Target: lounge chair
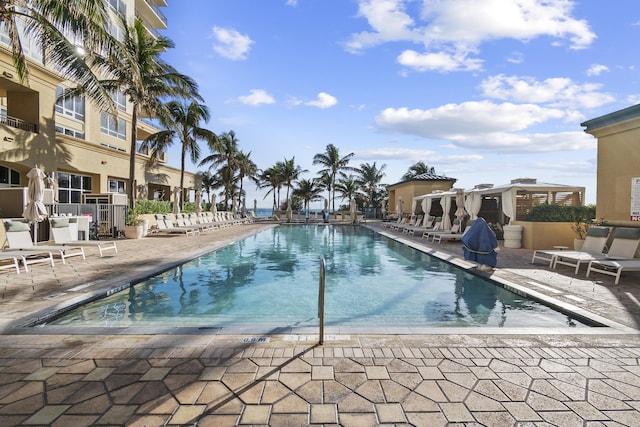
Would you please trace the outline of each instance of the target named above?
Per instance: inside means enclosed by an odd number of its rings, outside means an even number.
[[[555,256],[561,253],[577,253],[575,252],[586,253],[601,254],[604,252],[609,236],[611,229],[610,227],[598,226],[593,226],[588,229],[582,248],[578,251],[546,250],[535,250],[531,262],[535,263],[536,259],[542,260],[548,262],[548,266],[552,269],[555,257]]]
[[[436,233],[442,231],[441,229],[442,225],[442,217],[437,217],[434,224],[432,228],[423,232],[422,237],[422,238],[426,238],[428,240]]]
[[[640,271],[640,259],[631,259],[627,260],[593,260],[589,262],[586,275],[588,278],[591,272],[597,272],[615,277],[614,284],[618,284],[622,273],[626,271],[628,272],[633,271]]]
[[[580,265],[589,263],[590,261],[603,260],[626,260],[633,259],[637,251],[640,244],[640,228],[629,228],[619,227],[615,229],[614,238],[610,248],[607,253],[589,253],[577,251],[560,251],[560,253],[555,255],[552,264],[553,269],[559,264],[575,267],[575,273],[578,273]]]
[[[423,215],[416,215],[412,220],[405,224],[400,227],[397,228],[398,231],[402,231],[404,234],[408,234],[410,229],[417,227],[423,222]]]
[[[460,221],[456,218],[453,223],[450,230],[446,230],[429,232],[427,236],[428,239],[429,237],[435,242],[437,238],[436,236],[442,236],[454,234],[459,234],[461,225]]]
[[[86,260],[83,247],[74,245],[35,245],[31,239],[30,227],[27,222],[18,220],[5,220],[3,223],[5,227],[7,241],[9,249],[23,251],[30,251],[29,256],[35,255],[35,252],[50,252],[59,254],[64,265],[67,257],[80,256]]]
[[[408,227],[406,231],[407,234],[414,236],[416,232],[420,233],[426,231],[432,230],[433,228],[434,222],[436,221],[436,217],[434,216],[428,216],[425,221],[421,221],[421,225],[419,222],[416,226],[412,227]]]
[[[447,232],[443,232],[437,233],[432,236],[432,241],[440,243],[444,240],[445,241],[457,241],[462,239],[462,238],[468,231],[475,220],[469,220],[466,224],[464,231],[460,232],[461,226],[459,220],[455,219],[451,231]],[[455,225],[455,221],[458,221],[458,231],[453,231]]]
[[[0,265],[0,269],[6,269],[15,268],[18,275],[20,273],[18,259],[22,262],[26,273],[28,270],[28,265],[32,264],[45,262],[54,267],[54,260],[51,251],[41,250],[28,250],[4,250],[0,251],[0,261],[13,261],[9,264]]]
[[[115,241],[76,240],[74,240],[71,235],[69,224],[69,220],[66,218],[50,218],[51,229],[51,233],[56,244],[66,246],[89,246],[97,248],[101,257],[103,256],[103,252],[109,250],[114,250],[117,254],[117,246]]]
[[[199,230],[191,227],[175,227],[169,220],[165,220],[163,215],[156,215],[157,233],[178,234],[184,234],[187,236],[192,235],[192,236],[199,232]]]

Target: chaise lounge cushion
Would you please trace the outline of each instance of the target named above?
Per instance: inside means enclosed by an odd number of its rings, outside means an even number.
[[[30,231],[30,227],[28,223],[24,221],[14,220],[5,220],[4,223],[6,231],[9,232]]]

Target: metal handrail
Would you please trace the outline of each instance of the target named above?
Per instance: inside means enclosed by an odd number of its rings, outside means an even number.
[[[325,277],[326,263],[324,257],[320,257],[320,270],[319,289],[318,306],[319,328],[319,344],[322,345],[324,341],[324,316],[325,294]]]

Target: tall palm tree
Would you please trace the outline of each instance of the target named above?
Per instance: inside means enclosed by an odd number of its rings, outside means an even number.
[[[257,166],[250,158],[251,152],[246,153],[241,150],[237,152],[235,162],[237,169],[238,178],[239,182],[239,193],[242,197],[245,193],[243,189],[243,181],[245,177],[257,184],[259,181],[257,175],[258,171]]]
[[[365,193],[369,204],[372,207],[377,207],[378,198],[381,188],[381,182],[385,175],[384,170],[386,167],[385,163],[378,168],[375,161],[372,164],[366,163],[361,164],[357,173],[358,175],[356,181]]]
[[[210,174],[209,170],[204,172],[199,172],[198,174],[200,177],[201,187],[204,192],[207,193],[208,201],[211,202],[211,190],[216,188],[216,181],[215,177]]]
[[[154,116],[168,115],[168,111],[160,99],[164,97],[183,97],[197,100],[201,99],[197,92],[197,84],[189,77],[179,73],[171,66],[160,58],[161,53],[175,46],[168,37],[151,35],[146,29],[141,18],[136,18],[130,26],[124,17],[120,15],[120,23],[123,33],[123,41],[114,44],[112,49],[103,56],[96,56],[93,62],[109,76],[100,83],[111,92],[123,92],[132,106],[130,147],[129,180],[127,191],[129,206],[133,207],[135,200],[134,188],[137,145],[137,127],[138,117],[144,113]]]
[[[261,173],[259,178],[260,182],[260,188],[269,188],[264,197],[265,198],[271,193],[273,198],[272,214],[277,209],[279,200],[277,201],[276,197],[280,187],[282,186],[281,175],[278,171],[277,165],[276,167],[275,165],[271,167],[266,169]]]
[[[293,196],[298,197],[304,201],[304,207],[308,216],[309,213],[309,206],[310,202],[317,201],[322,199],[321,192],[322,194],[323,188],[319,184],[317,180],[313,179],[302,179],[297,182],[297,187],[293,191]]]
[[[307,172],[307,170],[303,170],[300,166],[295,164],[295,156],[290,159],[285,159],[282,163],[279,171],[281,175],[283,183],[287,186],[287,192],[286,199],[289,203],[289,196],[293,181],[298,179],[301,174]]]
[[[237,170],[238,140],[234,131],[230,130],[231,131],[222,133],[214,143],[209,145],[209,147],[212,153],[201,160],[198,166],[203,166],[209,164],[209,168],[216,167],[220,167],[219,175],[223,182],[225,202],[225,206],[228,206],[228,202],[236,192],[232,190],[237,183]]]
[[[409,167],[407,172],[403,175],[402,180],[409,180],[419,175],[427,173],[430,174],[435,174],[435,168],[427,166],[423,161],[419,161]]]
[[[54,66],[67,78],[82,87],[84,92],[98,105],[104,108],[113,108],[113,103],[92,68],[95,52],[111,51],[111,45],[114,40],[105,30],[108,26],[108,15],[105,0],[66,1],[58,0],[0,0],[0,22],[6,26],[14,67],[21,82],[28,82],[30,72],[24,49],[30,42],[35,43],[44,52],[43,62]]]
[[[161,117],[161,123],[166,129],[153,134],[144,140],[142,146],[152,148],[151,160],[155,161],[160,153],[164,152],[168,146],[172,145],[176,137],[181,143],[180,188],[184,189],[184,177],[186,156],[189,155],[192,163],[196,163],[200,157],[200,148],[197,141],[204,141],[211,145],[217,143],[217,137],[215,133],[200,126],[201,121],[208,122],[210,115],[208,108],[204,105],[194,101],[188,104],[177,101],[171,101],[166,104],[168,115]],[[179,203],[183,204],[182,197]]]
[[[343,200],[346,198],[349,201],[354,198],[354,197],[360,188],[355,177],[352,175],[347,175],[343,173],[340,173],[340,177],[336,183],[336,190]]]
[[[332,210],[335,211],[335,185],[338,172],[343,171],[354,171],[355,169],[348,166],[350,159],[354,156],[353,152],[341,157],[338,148],[332,144],[328,144],[324,153],[316,154],[313,159],[313,165],[318,164],[324,166],[320,173],[326,173],[331,177],[330,192],[333,191],[332,204]]]

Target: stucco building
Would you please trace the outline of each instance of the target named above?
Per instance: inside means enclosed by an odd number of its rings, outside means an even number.
[[[414,197],[431,193],[434,191],[446,191],[452,188],[457,179],[429,173],[425,173],[416,176],[408,180],[402,181],[388,186],[388,209],[389,214],[398,214],[397,207],[398,198],[401,198],[403,202],[402,207],[402,213],[411,213],[412,201]]]
[[[82,194],[126,194],[129,176],[129,160],[132,108],[123,94],[114,94],[113,98],[118,109],[117,119],[81,97],[69,98],[56,103],[57,97],[74,84],[64,80],[53,68],[44,63],[37,46],[26,43],[24,47],[29,63],[31,74],[27,83],[21,83],[13,66],[6,28],[0,29],[0,187],[25,187],[28,182],[26,173],[37,164],[57,182],[57,198],[60,203],[82,203]],[[168,166],[166,154],[161,156],[159,165],[153,168],[147,167],[148,153],[140,151],[137,155],[135,191],[138,198],[170,200],[173,188],[179,186],[180,170]],[[106,0],[112,18],[115,23],[115,10],[124,13],[130,21],[135,16],[141,17],[150,34],[157,36],[159,30],[167,28],[167,22],[159,7],[167,5],[165,0]],[[159,130],[143,117],[137,124],[138,139],[141,140]],[[185,172],[185,188],[195,185],[194,173]],[[117,32],[115,24],[110,30]]]
[[[609,224],[619,226],[640,226],[640,104],[589,120],[580,125],[585,126],[585,131],[597,138],[597,195],[596,214],[598,219],[605,219]]]

